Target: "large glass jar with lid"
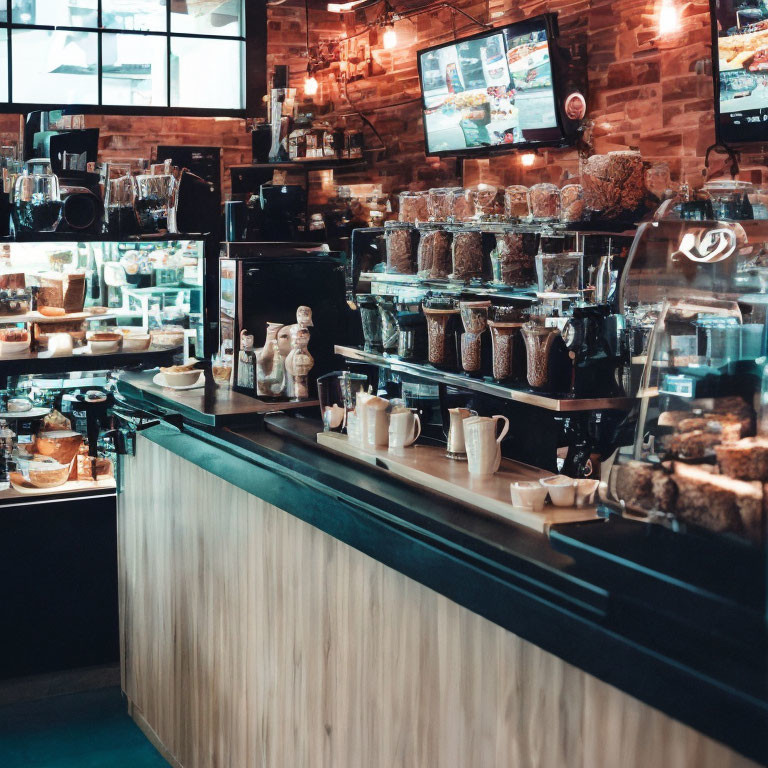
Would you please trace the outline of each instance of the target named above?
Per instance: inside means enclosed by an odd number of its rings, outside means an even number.
[[[417,255],[417,273],[420,277],[435,279],[447,278],[452,270],[452,235],[443,225],[435,223],[419,223],[418,228],[419,235]]]
[[[416,230],[412,223],[391,221],[385,223],[385,230],[387,261],[387,272],[399,274],[416,274]]]
[[[452,235],[452,264],[453,270],[451,276],[454,280],[467,281],[482,278],[484,265],[483,234],[481,230],[475,227],[462,226],[448,228]]]
[[[465,191],[463,187],[446,187],[442,188],[433,188],[428,191],[428,211],[430,220],[437,221],[451,221],[455,219],[457,215],[456,211],[457,203],[465,196]]]
[[[428,193],[424,191],[404,191],[399,194],[399,221],[414,223],[418,221],[427,221],[429,218],[428,203]]]
[[[530,187],[528,193],[528,200],[531,217],[534,221],[541,222],[555,221],[559,220],[561,211],[561,204],[560,191],[556,185],[549,183],[541,183]]]
[[[529,220],[530,212],[528,201],[528,187],[521,185],[510,185],[505,188],[504,193],[504,214],[507,218],[517,222],[525,221]]]
[[[582,184],[572,183],[563,186],[560,191],[561,210],[560,215],[561,222],[566,223],[573,223],[583,221],[585,213],[584,192]]]

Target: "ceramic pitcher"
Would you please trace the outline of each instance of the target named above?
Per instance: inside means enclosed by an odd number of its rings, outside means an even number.
[[[473,416],[465,420],[463,424],[469,473],[474,476],[490,476],[498,470],[501,460],[501,442],[508,432],[509,426],[509,421],[505,416],[497,415],[490,417]],[[505,422],[501,432],[497,437],[497,428],[500,421]]]
[[[390,404],[388,400],[374,395],[366,401],[363,407],[365,413],[364,422],[366,431],[362,434],[368,448],[388,448],[389,434]]]

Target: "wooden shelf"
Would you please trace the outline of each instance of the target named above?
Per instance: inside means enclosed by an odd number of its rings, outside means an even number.
[[[317,434],[318,444],[351,458],[371,464],[418,486],[473,506],[484,514],[491,514],[543,533],[553,524],[580,522],[597,519],[596,506],[592,504],[582,507],[556,507],[550,504],[539,511],[514,506],[511,501],[510,484],[516,481],[535,481],[552,473],[503,458],[499,470],[491,476],[475,479],[469,474],[467,463],[446,459],[444,447],[417,444],[396,452],[385,449],[363,448],[349,441],[347,435],[331,432]]]
[[[551,411],[564,413],[603,410],[628,410],[635,404],[635,399],[626,397],[577,398],[551,396],[528,390],[515,389],[481,378],[473,378],[462,374],[443,371],[427,364],[413,363],[382,353],[368,352],[357,348],[335,345],[335,352],[349,360],[387,367],[394,371],[426,380],[438,384],[443,384],[529,405]]]
[[[36,352],[29,352],[19,355],[0,358],[0,377],[54,373],[64,373],[74,371],[112,370],[140,365],[145,368],[151,368],[161,365],[172,365],[174,356],[182,352],[183,347],[174,348],[141,352],[124,352],[101,354],[81,354],[51,357],[41,356]]]
[[[348,171],[363,170],[367,168],[367,163],[363,160],[332,160],[319,159],[315,160],[308,160],[270,163],[254,163],[247,165],[242,165],[230,166],[230,171],[265,170],[291,170],[289,171],[301,170],[305,172],[325,170],[333,170]]]

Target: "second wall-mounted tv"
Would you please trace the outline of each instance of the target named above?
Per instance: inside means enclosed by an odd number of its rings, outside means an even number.
[[[711,0],[713,28],[713,57],[715,80],[715,106],[718,139],[723,143],[768,142],[768,0]]]
[[[497,150],[563,144],[567,142],[559,107],[558,67],[552,63],[557,60],[554,47],[555,25],[552,15],[545,15],[489,30],[480,34],[421,50],[417,54],[422,93],[423,118],[427,155],[483,154]]]

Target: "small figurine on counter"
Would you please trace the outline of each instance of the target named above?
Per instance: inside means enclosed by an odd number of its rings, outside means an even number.
[[[256,380],[256,368],[255,353],[253,348],[254,342],[254,337],[244,328],[240,334],[240,349],[238,357],[237,380],[237,386],[252,392],[254,391]]]
[[[294,346],[286,360],[286,371],[288,375],[288,381],[293,382],[289,389],[294,400],[304,400],[309,398],[309,392],[308,375],[314,365],[314,360],[308,350],[310,331],[306,328],[299,328],[294,341]]]
[[[265,344],[256,354],[256,396],[279,397],[285,392],[285,358],[280,347],[279,334],[283,333],[285,326],[278,323],[268,322]]]
[[[280,348],[286,363],[286,371],[287,369],[287,360],[290,353],[296,346],[296,340],[300,330],[306,330],[307,334],[307,339],[309,339],[309,328],[313,327],[312,312],[310,307],[302,305],[297,308],[296,315],[297,322],[284,327],[279,336]],[[286,393],[289,398],[294,399],[298,397],[293,388],[294,384],[294,377],[289,373],[286,377]]]

